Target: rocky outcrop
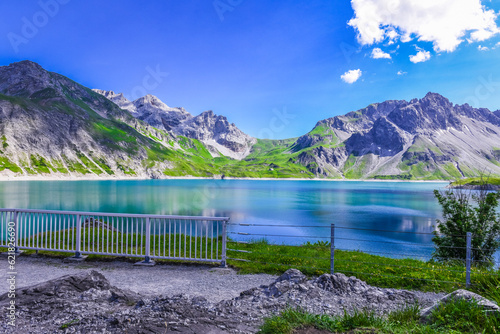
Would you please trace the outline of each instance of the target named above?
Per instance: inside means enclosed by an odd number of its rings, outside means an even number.
[[[440,94],[428,93],[424,98],[407,101],[393,100],[372,104],[365,108],[318,122],[313,130],[299,138],[282,141],[259,141],[244,133],[225,117],[207,110],[195,117],[182,108],[172,108],[154,96],[147,95],[134,101],[112,91],[91,90],[59,74],[46,71],[37,64],[28,60],[0,67],[0,175],[10,177],[54,174],[58,177],[124,177],[159,178],[184,175],[208,176],[228,174],[235,176],[262,175],[268,171],[267,166],[273,168],[273,175],[291,177],[309,177],[364,178],[396,176],[411,179],[437,179],[475,176],[482,172],[500,176],[500,111],[492,112],[483,108],[473,108],[468,105],[454,105]],[[212,158],[222,156],[245,161],[216,164]],[[248,162],[255,166],[247,174],[245,170]]]
[[[178,126],[182,122],[193,117],[183,108],[171,108],[156,97],[152,95],[147,95],[132,102],[136,109],[135,117],[157,128],[169,131]]]
[[[169,296],[152,296],[146,297],[111,286],[104,276],[95,271],[72,276],[66,276],[31,287],[19,289],[16,299],[16,328],[9,327],[6,320],[6,312],[0,313],[0,327],[3,333],[52,333],[61,330],[86,333],[95,332],[118,333],[155,333],[175,332],[186,333],[255,333],[265,317],[275,314],[288,307],[299,307],[312,313],[321,314],[341,315],[363,309],[373,310],[377,314],[383,314],[417,302],[424,306],[431,305],[440,295],[429,293],[420,293],[401,290],[371,287],[361,280],[341,274],[326,274],[314,279],[309,279],[298,270],[290,269],[269,285],[265,285],[242,292],[239,297],[213,304],[200,296],[192,298],[183,295]],[[0,306],[5,306],[9,301],[6,293],[0,297]]]
[[[340,175],[339,171],[347,157],[347,153],[344,147],[334,148],[326,148],[322,146],[318,146],[300,153],[297,157],[297,162],[305,166],[308,170],[316,175],[319,175],[327,177]]]
[[[337,169],[342,173],[359,169],[353,174],[368,177],[382,175],[397,175],[406,174],[410,177],[423,178],[430,177],[441,178],[445,177],[454,178],[458,176],[473,176],[480,170],[486,170],[492,174],[500,175],[500,157],[494,143],[500,141],[500,115],[498,111],[493,113],[483,108],[473,108],[466,104],[461,106],[452,104],[447,98],[435,93],[428,93],[424,98],[408,101],[388,101],[372,105],[360,110],[318,122],[311,132],[297,139],[293,147],[294,151],[312,152],[310,148],[325,147],[340,147],[345,146],[346,154],[336,156],[331,162],[301,153],[300,160],[311,166],[315,164],[324,167],[315,169],[315,175],[324,175],[325,168]],[[416,170],[412,171],[412,166],[416,166]]]
[[[256,143],[256,139],[247,135],[237,128],[234,123],[229,123],[226,117],[215,115],[212,110],[204,112],[197,116],[187,120],[174,129],[174,132],[190,138],[194,138],[199,140],[206,144],[213,156],[218,156],[221,154],[239,160],[247,156],[250,152],[252,146]]]
[[[84,175],[88,177],[111,176],[139,176],[146,177],[152,172],[163,172],[171,163],[157,159],[147,166],[142,162],[148,159],[147,150],[159,151],[153,142],[145,136],[154,135],[165,143],[169,140],[168,134],[160,134],[152,127],[136,119],[128,112],[101,95],[63,76],[45,70],[33,62],[24,61],[0,68],[0,135],[3,141],[0,156],[4,164],[1,169],[4,175],[56,174],[61,176]]]
[[[420,315],[420,320],[425,323],[429,323],[432,319],[432,313],[438,308],[448,303],[453,302],[459,300],[465,300],[470,302],[475,303],[491,316],[500,317],[500,307],[495,303],[475,293],[465,290],[461,289],[453,292],[447,295],[436,301],[433,305],[428,307],[421,310]]]
[[[229,123],[226,117],[222,116],[216,115],[211,111],[206,111],[194,117],[183,108],[171,108],[156,97],[152,95],[147,95],[131,102],[124,98],[122,94],[116,94],[111,91],[104,91],[95,89],[95,91],[108,98],[122,108],[130,111],[134,117],[147,123],[156,128],[170,132],[178,136],[185,136],[189,138],[200,140],[208,149],[212,156],[217,157],[221,155],[240,160],[247,156],[250,152],[252,146],[256,143],[256,139],[249,136],[236,127],[235,123]]]

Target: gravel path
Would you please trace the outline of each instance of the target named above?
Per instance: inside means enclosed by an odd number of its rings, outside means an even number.
[[[202,296],[214,303],[239,296],[240,292],[262,285],[269,285],[278,277],[266,274],[248,275],[238,275],[234,270],[218,268],[204,265],[176,265],[158,264],[152,267],[134,266],[133,263],[118,260],[113,262],[87,261],[76,263],[65,263],[62,259],[31,256],[18,256],[16,260],[16,288],[29,286],[66,275],[81,273],[86,271],[95,270],[103,274],[111,284],[122,289],[127,289],[145,296],[156,296],[161,295],[170,297],[181,293],[191,297]],[[0,256],[0,295],[8,291],[8,286],[6,282],[8,269],[6,256]]]

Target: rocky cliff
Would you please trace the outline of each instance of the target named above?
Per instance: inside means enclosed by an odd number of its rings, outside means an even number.
[[[171,132],[175,135],[183,136],[201,141],[209,151],[213,157],[224,156],[240,160],[248,155],[252,146],[257,140],[249,136],[236,127],[235,123],[229,123],[226,117],[216,115],[211,111],[206,111],[194,117],[183,108],[172,108],[153,95],[147,95],[131,102],[124,97],[123,94],[116,94],[112,91],[106,91],[95,89],[93,90],[106,97],[115,103],[123,109],[129,110],[133,116],[147,123],[156,128]]]
[[[312,131],[297,139],[293,147],[295,151],[301,151],[299,162],[308,164],[313,173],[327,175],[342,175],[355,178],[371,177],[382,178],[420,178],[443,179],[476,175],[482,172],[500,174],[499,150],[500,134],[500,118],[497,112],[493,113],[486,109],[475,109],[468,105],[454,105],[447,99],[437,93],[428,93],[424,98],[408,101],[388,101],[378,104],[373,104],[364,109],[318,122]]]
[[[310,132],[298,138],[282,140],[263,140],[249,137],[224,117],[207,110],[194,117],[184,109],[170,107],[155,96],[147,95],[134,101],[111,91],[91,90],[61,75],[47,71],[29,60],[0,67],[0,176],[7,177],[42,175],[102,177],[129,176],[158,178],[171,176],[234,177],[292,177],[406,179],[450,179],[477,175],[481,173],[500,175],[500,112],[463,105],[455,105],[439,94],[429,93],[423,98],[409,101],[393,100],[372,104],[363,109],[320,121]]]

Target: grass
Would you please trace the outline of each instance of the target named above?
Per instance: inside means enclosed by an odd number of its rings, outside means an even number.
[[[68,157],[63,154],[61,156],[64,161],[70,172],[77,172],[84,175],[90,173],[85,166],[81,163],[77,161],[70,160]]]
[[[448,292],[465,287],[465,267],[460,263],[441,263],[433,261],[424,261],[408,258],[398,259],[368,254],[360,251],[335,250],[335,272],[357,277],[371,285],[381,287],[419,290],[424,291]],[[227,249],[228,264],[243,274],[264,273],[279,275],[290,268],[298,269],[308,276],[317,276],[330,272],[330,244],[325,242],[309,243],[300,246],[280,245],[271,245],[264,240],[248,243],[240,243],[228,240]],[[197,257],[220,259],[222,252],[222,237],[203,239],[188,236],[194,232],[175,230],[173,223],[169,229],[168,225],[156,233],[167,233],[166,236],[154,235],[151,239],[151,257],[156,255],[181,258],[192,258],[196,252]],[[144,236],[137,234],[137,230],[128,230],[124,233],[94,226],[82,228],[82,252],[90,254],[95,253],[103,253],[111,255],[130,254],[141,256],[145,254],[146,241]],[[474,267],[471,274],[472,290],[500,303],[500,271],[481,267]],[[75,229],[71,228],[60,232],[50,232],[39,233],[25,240],[20,241],[19,245],[42,245],[49,244],[48,248],[74,250]],[[58,255],[57,251],[48,254]],[[108,238],[110,242],[105,246]]]
[[[314,328],[335,333],[340,333],[358,329],[362,329],[372,333],[424,333],[428,334],[435,333],[500,333],[500,318],[486,315],[479,305],[474,300],[468,301],[461,299],[444,304],[432,313],[429,323],[421,323],[419,315],[420,310],[418,306],[410,305],[400,310],[394,311],[385,316],[377,316],[372,312],[364,310],[354,312],[350,314],[345,313],[341,316],[317,315],[298,309],[287,308],[280,314],[266,319],[259,332],[263,334],[290,334],[301,328]]]
[[[21,173],[22,171],[22,169],[17,165],[4,156],[0,156],[0,171],[4,171],[2,170],[8,169],[15,173]]]
[[[382,287],[419,290],[423,291],[448,292],[461,288],[465,288],[465,267],[460,263],[441,263],[433,261],[424,261],[408,258],[398,259],[368,254],[360,251],[351,251],[335,250],[335,272],[343,273],[349,276],[355,276],[371,285]],[[229,261],[230,265],[238,269],[244,274],[257,273],[281,274],[289,268],[295,268],[300,270],[308,276],[316,276],[330,272],[330,245],[326,243],[307,243],[301,246],[277,245],[268,244],[265,240],[243,244],[230,242],[227,248],[241,250],[245,252],[236,252],[228,249],[228,257],[241,259],[246,261]],[[471,280],[474,285],[471,289],[493,298],[500,303],[500,293],[495,293],[500,286],[500,271],[477,267],[472,269]]]
[[[496,185],[500,186],[500,178],[498,177],[482,177],[484,178],[478,177],[470,177],[472,178],[467,178],[459,180],[454,181],[451,185],[453,186],[470,185],[480,185],[485,183],[487,184]]]
[[[95,163],[82,153],[80,152],[76,152],[77,156],[79,159],[85,166],[89,170],[98,175],[102,174],[103,173],[101,169],[98,168],[95,164]]]
[[[443,306],[433,313],[430,324],[420,324],[418,316],[418,307],[412,305],[383,317],[377,316],[373,313],[363,310],[341,316],[314,315],[301,310],[287,309],[279,315],[267,319],[261,329],[261,333],[291,333],[295,330],[306,327],[313,327],[335,333],[348,331],[358,328],[368,328],[376,333],[498,333],[500,319],[486,317],[475,302],[458,301]],[[374,286],[393,288],[416,289],[424,291],[443,291],[447,292],[464,287],[465,275],[463,266],[451,263],[441,263],[411,259],[395,259],[367,254],[362,252],[336,250],[335,255],[335,271],[359,278]],[[261,273],[280,274],[289,268],[296,268],[309,276],[316,276],[330,271],[330,246],[327,242],[307,243],[301,246],[272,245],[263,240],[251,243],[238,243],[228,240],[228,258],[238,257],[247,261],[228,260],[229,265],[239,270],[240,273]],[[83,254],[91,252],[90,259],[105,259],[124,253],[135,254],[135,257],[144,257],[146,239],[132,230],[125,233],[101,227],[84,227],[82,231],[82,250]],[[176,230],[171,226],[171,237],[156,235],[151,239],[151,254],[153,258],[158,255],[176,258],[175,262],[192,262],[181,258],[220,258],[222,250],[221,236],[214,238],[191,237]],[[500,272],[481,268],[473,268],[471,279],[473,284],[471,290],[500,304]],[[52,248],[74,249],[73,243],[76,231],[73,227],[60,232],[40,233],[19,242],[21,246],[27,243],[32,245],[48,243]],[[68,255],[55,251],[42,251],[50,255]],[[110,240],[110,248],[104,248],[105,240]],[[97,251],[109,255],[96,255]],[[235,253],[235,249],[245,251]],[[25,254],[34,253],[32,249]]]

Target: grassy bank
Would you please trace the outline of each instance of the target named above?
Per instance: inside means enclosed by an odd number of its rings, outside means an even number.
[[[335,250],[335,272],[357,277],[371,285],[381,287],[419,290],[423,291],[448,292],[465,287],[465,268],[462,262],[444,263],[407,258],[392,258],[368,254],[360,251]],[[330,244],[319,242],[313,244],[309,243],[299,246],[277,245],[268,244],[265,240],[251,243],[239,243],[229,240],[227,247],[228,264],[243,274],[266,273],[278,275],[290,268],[297,268],[310,277],[330,272]],[[151,241],[151,256],[194,257],[213,260],[216,266],[222,254],[222,237],[205,239],[200,237],[196,238],[181,234],[169,236],[154,236]],[[90,255],[91,259],[113,258],[118,254],[136,254],[141,258],[145,253],[145,238],[132,233],[125,235],[120,232],[97,228],[83,228],[82,232],[83,240],[82,253],[95,252],[107,253],[111,255]],[[479,293],[500,303],[500,270],[482,267],[472,267],[470,290]],[[26,240],[26,244],[41,245],[48,241],[54,248],[74,249],[73,238],[75,234],[71,229],[66,232],[66,239],[55,233],[43,233]],[[68,256],[72,254],[53,251],[41,251],[41,253],[54,256]],[[105,246],[105,240],[110,240],[109,248]],[[28,250],[26,254],[34,253],[34,250]]]
[[[277,334],[308,333],[307,329],[312,328],[332,333],[428,333],[500,333],[500,319],[486,315],[480,306],[474,301],[459,300],[455,302],[444,305],[434,311],[428,324],[421,323],[419,317],[419,306],[409,306],[405,309],[393,312],[384,317],[377,316],[370,312],[364,311],[359,311],[353,314],[346,314],[342,316],[314,315],[301,310],[287,309],[279,315],[266,319],[259,333],[264,334]]]
[[[484,178],[478,177],[474,177],[472,178],[468,178],[457,180],[451,183],[451,186],[462,186],[466,185],[473,186],[479,186],[484,184],[488,184],[496,186],[500,186],[500,178],[496,177],[488,177]]]
[[[449,292],[465,287],[465,267],[461,262],[449,263],[443,263],[406,258],[398,259],[368,254],[360,251],[351,251],[335,250],[335,272],[343,273],[349,276],[354,276],[374,286],[391,288],[410,289],[425,291],[444,292]],[[308,276],[316,276],[330,272],[330,246],[324,243],[306,244],[301,246],[271,245],[264,241],[245,244],[230,243],[228,248],[241,250],[245,252],[228,251],[228,257],[241,259],[245,261],[232,260],[228,261],[230,265],[240,270],[241,273],[259,273],[280,274],[289,268],[295,268],[300,270]],[[471,275],[472,290],[494,299],[500,302],[500,271],[481,267],[473,267]]]

